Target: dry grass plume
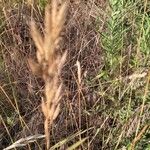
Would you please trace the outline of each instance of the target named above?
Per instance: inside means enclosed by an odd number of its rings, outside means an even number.
[[[31,69],[33,73],[41,77],[44,81],[45,85],[44,92],[44,96],[42,99],[42,111],[45,117],[45,121],[44,126],[45,130],[46,140],[47,149],[51,148],[50,147],[50,128],[53,123],[53,122],[58,115],[60,110],[60,102],[61,96],[62,84],[59,79],[60,74],[64,63],[65,63],[67,53],[66,52],[61,56],[55,52],[58,45],[60,38],[60,33],[63,27],[65,20],[67,7],[67,3],[65,2],[60,5],[58,1],[52,0],[50,5],[47,5],[45,11],[45,26],[44,37],[42,37],[35,24],[34,21],[31,21],[31,34],[37,48],[36,55],[37,59],[36,63],[33,59],[29,59],[29,64]]]

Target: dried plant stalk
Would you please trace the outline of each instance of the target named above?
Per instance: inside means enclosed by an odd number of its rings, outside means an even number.
[[[45,121],[44,125],[46,138],[47,148],[48,150],[50,147],[50,135],[49,131],[52,124],[55,119],[58,115],[60,110],[60,104],[62,85],[59,80],[59,76],[64,63],[65,63],[67,53],[66,52],[61,56],[58,54],[56,54],[56,47],[58,47],[59,40],[59,36],[65,21],[67,7],[67,3],[65,2],[60,5],[58,5],[58,1],[56,0],[51,0],[51,5],[47,5],[45,11],[45,28],[44,37],[42,37],[35,24],[33,20],[31,23],[31,34],[37,48],[36,57],[37,57],[37,61],[36,63],[33,59],[29,59],[29,63],[30,67],[34,74],[41,76],[45,83],[44,95],[45,95],[42,99],[42,110],[45,117]]]

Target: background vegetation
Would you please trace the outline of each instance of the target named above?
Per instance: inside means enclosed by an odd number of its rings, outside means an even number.
[[[68,53],[67,60],[62,72],[62,80],[64,84],[63,91],[63,96],[61,102],[61,111],[53,126],[51,134],[51,141],[52,149],[67,149],[112,150],[150,150],[150,124],[149,120],[150,116],[150,74],[149,70],[150,64],[150,2],[146,0],[76,0],[69,3],[68,12],[66,23],[61,36],[62,38],[58,52],[63,53],[66,49]],[[36,21],[39,28],[43,33],[43,22],[44,10],[47,0],[37,0],[33,5],[30,1],[20,0],[13,0],[9,1],[1,0],[0,5],[0,78],[0,149],[5,148],[24,137],[32,137],[37,136],[36,141],[32,142],[28,139],[29,143],[25,146],[20,144],[20,149],[44,149],[45,142],[43,138],[37,138],[44,134],[43,124],[44,120],[41,111],[41,100],[43,88],[43,80],[32,74],[26,59],[35,57],[35,48],[29,32],[29,22],[32,16]],[[80,62],[81,70],[81,84],[78,79],[77,60]]]

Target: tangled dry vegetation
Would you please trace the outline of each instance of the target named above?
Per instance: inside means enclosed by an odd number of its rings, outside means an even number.
[[[125,114],[122,109],[125,102],[121,99],[120,103],[115,100],[118,90],[116,93],[116,87],[111,88],[111,84],[116,78],[111,81],[106,78],[99,80],[104,74],[103,70],[106,66],[105,61],[104,47],[102,47],[100,43],[102,36],[100,32],[106,32],[107,29],[105,21],[109,18],[105,12],[108,8],[108,1],[102,0],[81,0],[71,1],[67,3],[59,1],[51,0],[51,3],[45,7],[45,4],[40,1],[35,5],[29,4],[30,1],[20,3],[2,4],[3,11],[1,12],[3,21],[0,29],[1,37],[1,51],[0,64],[1,68],[0,83],[0,96],[1,100],[0,105],[0,111],[1,115],[0,122],[0,148],[12,149],[13,147],[18,147],[17,149],[72,149],[87,149],[91,150],[108,149],[122,149],[131,142],[131,149],[134,149],[135,145],[149,128],[147,121],[149,117],[149,105],[140,104],[135,107],[127,119],[122,119]],[[146,85],[144,90],[146,95],[148,90]],[[147,84],[150,78],[146,78]],[[101,93],[101,89],[104,89],[104,93]],[[108,96],[104,96],[108,91]],[[138,121],[139,123],[139,133],[138,130]],[[44,139],[46,136],[46,145]],[[10,144],[12,147],[8,147]],[[131,138],[130,142],[128,141]]]
[[[14,122],[11,126],[9,130],[11,136],[15,137],[14,142],[23,137],[27,137],[31,135],[42,134],[44,133],[43,118],[46,118],[45,124],[46,130],[48,123],[52,116],[47,116],[44,109],[54,109],[49,106],[54,102],[50,101],[47,103],[43,102],[42,107],[44,113],[44,117],[41,113],[40,103],[43,91],[44,90],[45,100],[57,99],[57,103],[53,105],[56,109],[56,113],[51,115],[58,116],[60,95],[62,86],[60,80],[58,83],[58,77],[60,77],[60,71],[66,56],[65,49],[68,54],[66,63],[61,76],[64,84],[64,91],[61,95],[63,101],[58,121],[56,123],[57,127],[53,127],[55,139],[55,142],[63,139],[82,129],[82,126],[86,126],[86,119],[79,114],[81,107],[85,105],[86,101],[82,101],[79,108],[78,98],[80,94],[81,99],[85,99],[86,93],[89,93],[88,88],[84,87],[82,91],[78,91],[77,68],[75,65],[77,60],[79,60],[82,68],[82,72],[88,73],[94,75],[97,69],[100,65],[99,56],[100,50],[97,46],[98,42],[98,38],[95,32],[91,29],[93,23],[89,20],[93,19],[87,13],[89,6],[84,3],[80,3],[76,1],[69,4],[69,8],[67,18],[69,18],[66,23],[61,36],[63,40],[58,38],[60,32],[64,21],[65,4],[57,14],[57,8],[52,9],[53,18],[49,20],[50,16],[48,9],[51,9],[46,7],[45,26],[46,32],[43,39],[34,24],[31,25],[33,41],[34,39],[38,51],[36,52],[30,36],[30,27],[29,23],[30,17],[30,11],[36,21],[37,25],[42,33],[45,32],[42,27],[43,25],[43,20],[40,8],[31,8],[24,4],[20,6],[20,4],[8,9],[6,8],[3,9],[4,16],[6,20],[5,32],[3,35],[3,46],[5,46],[6,50],[3,54],[6,68],[10,74],[10,78],[8,82],[13,85],[14,95],[8,98],[10,99],[17,99],[11,104],[8,102],[9,109],[13,109],[20,114],[14,118]],[[10,136],[4,131],[3,136],[2,145],[9,145],[10,141],[5,140]],[[90,98],[92,95],[92,90],[87,97],[90,107]],[[29,58],[34,58],[36,53],[38,63]],[[78,123],[79,119],[82,120],[79,128]],[[61,58],[60,53],[65,53]],[[31,74],[30,68],[35,73]],[[54,17],[58,15],[58,20]],[[40,80],[42,76],[44,82]],[[58,46],[59,39],[60,41],[60,46]],[[47,49],[50,45],[51,50]],[[46,80],[54,81],[51,83]],[[53,32],[51,28],[55,27]],[[52,62],[43,62],[48,60]],[[82,9],[86,6],[86,10]],[[52,96],[48,94],[52,92]],[[29,68],[27,62],[29,62]],[[17,81],[14,84],[13,81]],[[94,48],[91,52],[89,51]]]

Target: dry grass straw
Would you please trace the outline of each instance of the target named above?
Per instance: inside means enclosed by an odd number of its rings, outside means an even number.
[[[47,149],[51,148],[50,147],[50,135],[49,131],[51,126],[58,115],[60,110],[60,102],[61,96],[62,84],[59,79],[60,74],[64,63],[65,63],[67,53],[65,52],[61,57],[60,55],[56,53],[56,49],[60,40],[60,33],[64,24],[66,15],[67,3],[65,2],[60,5],[57,0],[51,0],[51,5],[47,5],[45,11],[45,26],[44,37],[42,37],[35,24],[33,20],[31,23],[31,34],[37,48],[36,57],[37,57],[37,61],[36,63],[33,59],[29,59],[29,64],[31,69],[33,73],[39,76],[43,79],[45,83],[44,96],[42,99],[42,110],[44,114],[45,118],[45,122],[44,124],[46,139],[47,145]]]
[[[9,150],[14,149],[18,147],[22,147],[25,146],[30,143],[34,142],[38,139],[41,139],[45,137],[45,135],[37,134],[38,135],[29,136],[25,138],[22,138],[15,142],[11,145],[9,147],[2,149],[5,150]]]

